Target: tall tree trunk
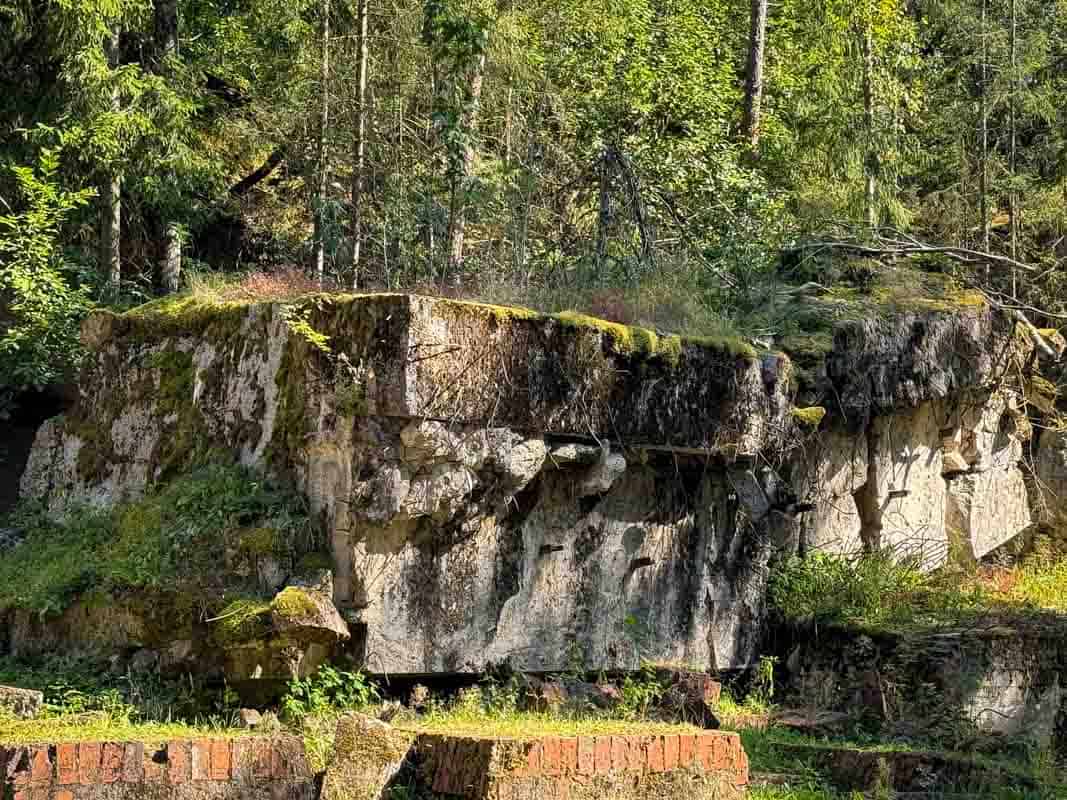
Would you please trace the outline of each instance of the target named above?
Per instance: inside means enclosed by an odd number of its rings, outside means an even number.
[[[878,157],[874,139],[873,52],[873,33],[871,24],[867,21],[863,34],[863,87],[864,119],[866,138],[866,151],[864,161],[865,185],[865,218],[868,229],[873,231],[877,223],[876,196],[876,178],[878,166]]]
[[[1010,255],[1013,260],[1018,259],[1018,228],[1017,199],[1015,183],[1017,164],[1017,13],[1017,0],[1010,0],[1010,70],[1011,68],[1009,103],[1009,170],[1011,183],[1009,194]],[[1014,266],[1012,272],[1012,293],[1014,297],[1017,293],[1017,275]]]
[[[606,144],[603,149],[599,161],[599,206],[596,251],[596,264],[598,276],[598,280],[602,277],[604,266],[606,262],[608,239],[613,217],[611,199],[611,181],[615,163],[615,149],[613,144]]]
[[[750,40],[749,45],[743,129],[744,136],[754,151],[758,145],[760,131],[766,32],[768,13],[768,0],[751,0]]]
[[[476,153],[473,141],[477,130],[479,105],[483,86],[486,57],[484,53],[479,57],[470,79],[470,98],[467,108],[463,110],[464,129],[467,133],[467,140],[463,147],[462,165],[460,174],[453,179],[453,186],[449,230],[449,272],[455,280],[459,279],[464,253],[467,202]]]
[[[153,59],[155,63],[157,72],[161,71],[160,66],[168,56],[177,55],[178,51],[178,7],[177,0],[155,0],[154,7],[154,50]]]
[[[990,252],[990,218],[988,206],[988,57],[987,25],[988,0],[982,0],[980,30],[981,41],[980,90],[980,155],[979,205],[982,233],[982,248],[984,252]],[[986,270],[988,276],[989,267],[987,263]]]
[[[167,59],[178,54],[178,9],[177,0],[154,0],[154,52],[151,60],[153,71],[162,75],[168,72]],[[158,269],[160,290],[165,294],[176,292],[179,286],[182,264],[181,241],[177,222],[172,219],[163,224],[163,247]],[[173,175],[169,176],[173,184]]]
[[[327,198],[328,176],[328,137],[329,115],[329,91],[328,87],[329,73],[330,0],[323,0],[323,23],[321,69],[321,101],[318,164],[318,185],[316,195],[316,207],[314,217],[315,273],[319,286],[325,282],[325,231],[324,218]]]
[[[105,177],[101,190],[101,272],[107,275],[109,287],[113,290],[117,290],[121,282],[122,187],[124,178],[120,169],[113,168],[110,174]],[[120,31],[116,24],[105,43],[106,53],[109,65],[113,69],[119,65],[120,55]],[[111,110],[115,113],[121,112],[121,97],[116,83],[111,90]]]
[[[368,0],[357,0],[357,48],[358,56],[357,79],[357,116],[354,139],[350,221],[352,240],[352,289],[357,288],[360,282],[361,252],[363,234],[362,227],[362,210],[365,166],[366,96],[368,73]]]
[[[182,260],[180,232],[177,223],[171,222],[167,224],[165,233],[163,258],[160,266],[161,284],[164,293],[172,293],[178,290],[180,281]]]

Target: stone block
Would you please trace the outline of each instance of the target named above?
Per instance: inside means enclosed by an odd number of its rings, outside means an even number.
[[[6,686],[0,686],[0,710],[6,711],[21,719],[29,719],[36,716],[44,702],[44,696],[42,692],[38,691]]]

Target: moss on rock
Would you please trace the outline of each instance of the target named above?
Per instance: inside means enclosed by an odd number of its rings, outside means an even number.
[[[800,424],[809,427],[814,428],[818,427],[826,415],[827,411],[823,406],[813,406],[804,408],[792,408],[791,413],[792,417]]]
[[[304,589],[297,587],[287,587],[274,598],[270,605],[271,612],[281,619],[292,621],[298,620],[319,614],[319,605]]]

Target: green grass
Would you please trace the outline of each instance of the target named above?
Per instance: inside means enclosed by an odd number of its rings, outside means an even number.
[[[91,588],[106,601],[106,593],[128,589],[170,591],[220,578],[228,540],[236,542],[249,527],[274,529],[278,548],[286,553],[300,548],[313,550],[313,531],[301,501],[242,467],[209,466],[196,470],[158,488],[137,502],[121,504],[107,511],[85,507],[73,510],[58,522],[33,506],[24,506],[14,513],[9,523],[27,531],[26,541],[0,559],[0,609],[24,609],[47,615],[64,611],[78,595]]]
[[[1028,561],[1012,568],[972,569],[947,568],[937,572],[923,572],[916,562],[896,559],[889,553],[870,553],[851,558],[820,553],[804,559],[792,558],[775,571],[771,578],[770,597],[773,604],[788,620],[855,625],[870,629],[905,631],[964,624],[984,617],[1023,618],[1053,612],[1067,612],[1067,558],[1060,556]]]
[[[520,712],[504,715],[452,712],[433,715],[411,722],[402,723],[400,727],[421,732],[485,738],[511,738],[526,739],[544,736],[621,735],[647,735],[699,732],[699,728],[689,725],[637,720],[614,719],[606,717],[569,717],[527,712]]]
[[[176,739],[189,739],[207,736],[218,737],[234,737],[251,735],[249,731],[221,725],[194,725],[182,723],[165,723],[153,722],[139,723],[117,720],[107,717],[66,716],[24,721],[0,719],[0,743],[9,744],[52,743],[87,741],[111,741],[115,742],[134,741],[156,743]]]

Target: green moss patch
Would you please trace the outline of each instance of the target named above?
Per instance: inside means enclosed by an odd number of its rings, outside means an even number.
[[[85,507],[73,510],[57,522],[38,509],[23,505],[10,522],[27,531],[27,541],[0,559],[0,609],[23,609],[48,614],[62,611],[81,593],[91,587],[99,592],[112,593],[131,589],[193,593],[218,589],[225,583],[226,549],[247,540],[249,530],[270,530],[272,538],[252,536],[253,543],[260,548],[270,545],[271,552],[296,556],[315,542],[312,525],[299,498],[240,467],[211,466],[199,469],[160,486],[137,502],[122,504],[108,511]]]
[[[319,614],[319,606],[305,591],[297,587],[287,587],[274,598],[270,605],[270,610],[281,618],[288,620],[295,620]]]
[[[222,646],[256,640],[268,634],[271,628],[269,616],[271,606],[269,602],[257,598],[243,597],[229,601],[212,621],[213,626],[212,631],[213,639]]]

